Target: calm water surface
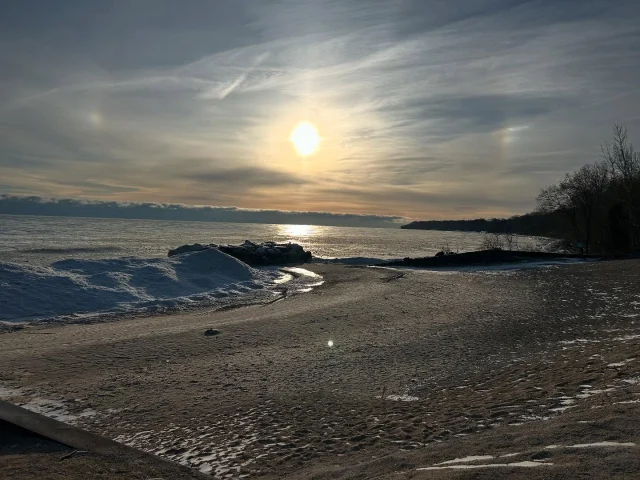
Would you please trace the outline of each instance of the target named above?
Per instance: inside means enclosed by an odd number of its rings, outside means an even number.
[[[485,235],[480,233],[408,230],[381,228],[356,228],[325,226],[167,221],[147,220],[25,216],[0,215],[0,262],[25,262],[42,264],[66,258],[110,258],[126,256],[149,257],[166,256],[168,249],[187,243],[199,243],[236,244],[248,239],[256,241],[296,242],[311,250],[315,256],[327,258],[362,257],[379,258],[384,259],[432,255],[447,245],[453,250],[466,251],[478,249]],[[521,237],[519,242],[536,244],[542,240],[531,237]]]

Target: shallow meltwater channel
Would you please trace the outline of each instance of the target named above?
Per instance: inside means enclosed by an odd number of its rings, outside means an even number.
[[[278,283],[292,282],[292,286],[291,293],[305,293],[310,292],[314,288],[324,284],[324,279],[322,276],[311,271],[300,267],[288,267],[280,269],[286,275]]]

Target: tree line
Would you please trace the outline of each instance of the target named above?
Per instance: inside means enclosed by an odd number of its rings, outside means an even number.
[[[413,229],[447,231],[457,231],[480,232],[499,234],[515,234],[535,236],[545,236],[561,238],[568,234],[565,230],[564,219],[560,215],[537,212],[533,212],[522,215],[518,215],[507,218],[503,218],[460,220],[441,220],[415,221],[400,227],[404,229]]]
[[[402,227],[408,229],[449,230],[458,231],[476,231],[500,234],[513,234],[546,236],[564,239],[576,250],[582,250],[586,253],[608,252],[617,254],[640,250],[640,152],[636,152],[624,125],[614,125],[612,139],[601,146],[601,161],[583,166],[574,172],[568,174],[558,183],[542,189],[536,200],[538,204],[533,212],[502,219],[490,219],[423,221],[413,222]]]
[[[601,252],[623,253],[638,250],[640,246],[640,153],[635,150],[629,138],[627,129],[622,125],[615,125],[612,140],[602,144],[601,160],[593,164],[584,165],[574,172],[566,174],[563,180],[542,190],[537,198],[537,213],[560,215],[565,221],[575,244],[587,253],[596,251]]]

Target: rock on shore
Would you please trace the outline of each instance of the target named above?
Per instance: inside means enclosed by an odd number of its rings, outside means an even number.
[[[175,249],[169,250],[168,257],[185,253],[210,249],[217,249],[252,266],[262,266],[296,264],[305,263],[311,260],[312,256],[311,252],[305,250],[301,245],[293,243],[279,244],[274,242],[256,243],[247,240],[240,245],[193,244],[180,246]]]

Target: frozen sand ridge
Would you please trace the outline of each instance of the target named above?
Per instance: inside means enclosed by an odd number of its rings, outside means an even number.
[[[276,271],[257,270],[215,248],[168,258],[139,258],[135,257],[95,260],[80,260],[72,259],[56,262],[48,267],[31,266],[20,264],[0,263],[0,285],[4,293],[0,298],[0,320],[9,321],[28,320],[80,313],[115,312],[125,313],[142,309],[176,307],[196,302],[219,301],[245,293],[254,292],[272,284],[282,275]]]

